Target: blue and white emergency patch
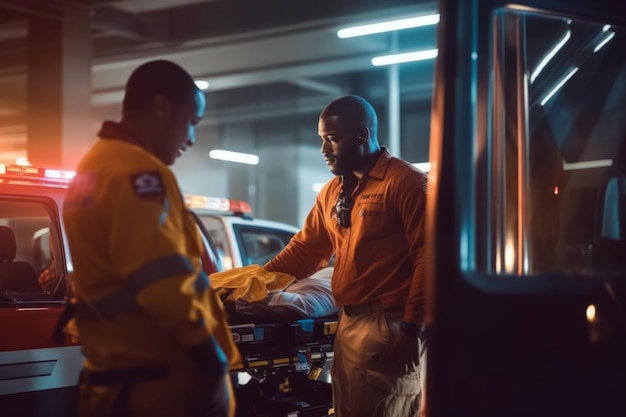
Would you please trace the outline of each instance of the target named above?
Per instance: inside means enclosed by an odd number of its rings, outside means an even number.
[[[138,197],[152,199],[165,197],[165,189],[160,172],[156,171],[150,171],[148,172],[142,172],[131,176],[131,180],[134,192]]]

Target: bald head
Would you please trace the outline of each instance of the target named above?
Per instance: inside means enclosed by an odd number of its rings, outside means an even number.
[[[348,95],[335,100],[326,106],[320,115],[320,119],[336,116],[343,126],[351,128],[355,128],[359,129],[365,126],[369,131],[369,138],[377,143],[378,139],[377,137],[378,121],[376,112],[373,107],[368,101],[357,95]]]
[[[322,140],[321,151],[328,166],[335,175],[346,175],[350,173],[359,178],[371,169],[381,151],[377,135],[378,122],[376,113],[373,107],[367,100],[355,95],[348,95],[335,100],[326,106],[320,115],[318,123],[318,135]]]

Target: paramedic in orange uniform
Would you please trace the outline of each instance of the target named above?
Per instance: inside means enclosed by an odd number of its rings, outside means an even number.
[[[64,205],[64,222],[73,259],[76,308],[76,323],[85,359],[81,376],[79,413],[81,417],[131,417],[135,416],[226,417],[234,415],[234,399],[228,368],[241,360],[232,340],[222,305],[214,294],[200,261],[203,250],[202,241],[191,214],[185,207],[175,176],[168,166],[195,142],[195,127],[205,112],[205,98],[188,73],[172,61],[157,60],[140,65],[131,75],[127,83],[120,122],[105,121],[93,146],[82,159]]]
[[[331,283],[335,302],[343,307],[335,337],[332,382],[334,410],[337,417],[413,417],[419,414],[421,391],[421,371],[425,346],[422,326],[424,311],[424,226],[426,175],[410,164],[392,156],[386,148],[379,145],[377,134],[377,115],[370,103],[359,96],[346,96],[333,101],[322,112],[319,118],[318,133],[322,141],[321,153],[334,176],[322,189],[301,230],[279,254],[264,266],[268,271],[289,273],[300,279],[310,275],[328,262],[332,255],[337,255]]]

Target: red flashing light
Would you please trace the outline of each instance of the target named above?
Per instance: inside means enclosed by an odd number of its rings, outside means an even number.
[[[0,164],[0,178],[1,179],[47,182],[64,183],[68,184],[76,175],[75,171],[45,168],[35,167],[27,165],[7,164]]]
[[[229,200],[230,210],[237,213],[249,213],[252,211],[250,206],[248,202],[240,200]]]
[[[185,195],[185,204],[192,209],[203,209],[224,212],[249,213],[252,211],[250,206],[247,202],[240,200],[232,200],[224,198],[211,197],[199,195]]]

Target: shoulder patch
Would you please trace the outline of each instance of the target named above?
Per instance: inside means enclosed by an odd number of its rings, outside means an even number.
[[[148,171],[135,174],[131,176],[132,187],[136,195],[141,198],[153,199],[163,197],[165,196],[165,189],[161,175],[161,173],[157,171]]]

